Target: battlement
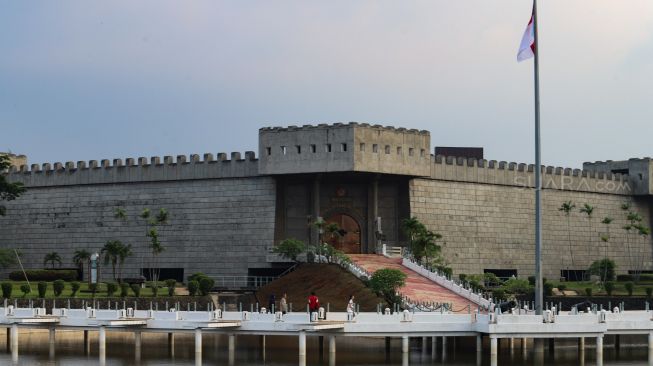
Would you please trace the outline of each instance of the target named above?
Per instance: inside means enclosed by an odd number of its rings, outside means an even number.
[[[18,167],[12,166],[8,174],[9,180],[22,182],[28,186],[47,186],[122,183],[129,183],[155,181],[249,177],[258,175],[258,161],[254,151],[246,151],[243,157],[240,152],[233,152],[229,155],[225,153],[219,153],[214,157],[212,153],[184,155],[157,157],[145,157],[120,159],[122,158],[82,161],[61,163],[61,162],[25,165]]]
[[[12,166],[19,167],[27,164],[27,156],[25,155],[17,155],[12,153],[8,153],[0,152],[0,155],[4,155],[8,156],[10,165]]]
[[[587,171],[618,174],[626,175],[629,183],[633,189],[633,194],[638,195],[653,195],[653,160],[649,157],[643,158],[632,158],[628,160],[618,161],[606,160],[608,161],[584,162],[583,167]]]
[[[435,156],[431,155],[432,166],[431,175],[433,179],[502,185],[530,188],[534,187],[535,180],[534,175],[536,167],[532,164],[481,159],[470,159],[439,155]],[[633,194],[633,188],[629,181],[628,176],[618,173],[614,174],[598,171],[575,169],[542,165],[541,169],[542,175],[542,185],[544,189],[567,190],[610,194],[629,195]]]
[[[342,172],[352,171],[417,176],[428,176],[429,170],[430,133],[424,130],[397,128],[390,126],[372,125],[365,123],[350,122],[346,124],[340,123],[282,127],[268,127],[259,129],[259,153],[260,157],[259,170],[260,174],[288,174]]]
[[[408,129],[402,127],[384,126],[376,124],[372,125],[368,123],[352,122],[346,123],[320,124],[314,125],[306,124],[301,126],[301,127],[293,125],[285,127],[264,127],[259,129],[260,132],[277,132],[300,131],[326,130],[340,128],[349,128],[354,127],[367,128],[392,132],[410,133],[422,135],[430,135],[430,132],[426,130]]]

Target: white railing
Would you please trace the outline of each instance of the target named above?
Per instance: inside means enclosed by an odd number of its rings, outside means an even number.
[[[479,293],[475,293],[472,289],[468,289],[443,275],[432,271],[424,267],[412,260],[404,257],[402,261],[402,265],[412,270],[445,288],[451,291],[476,304],[489,309],[492,305],[491,300],[486,299]]]
[[[360,279],[368,280],[370,279],[372,275],[366,270],[359,266],[353,262],[350,262],[343,266],[343,267]]]
[[[382,247],[382,255],[386,257],[401,257],[403,254],[403,247],[397,246],[388,246],[387,244],[383,244]]]

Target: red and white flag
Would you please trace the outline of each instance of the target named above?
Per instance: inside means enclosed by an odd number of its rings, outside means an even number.
[[[518,62],[526,60],[535,56],[536,48],[535,42],[534,25],[534,18],[535,14],[533,13],[526,29],[522,38],[519,50],[517,57]]]

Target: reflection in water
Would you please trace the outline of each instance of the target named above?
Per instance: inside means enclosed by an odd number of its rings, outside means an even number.
[[[379,365],[405,366],[409,365],[490,366],[489,340],[484,338],[482,352],[476,352],[476,337],[460,338],[454,342],[453,338],[412,338],[410,345],[410,354],[401,354],[401,338],[390,339],[389,350],[387,354],[385,338],[369,338],[337,337],[333,349],[328,336],[323,337],[324,347],[337,352],[326,352],[320,357],[319,337],[308,335],[306,341],[307,350],[306,365],[334,366],[339,365]],[[5,337],[0,337],[0,365],[21,365],[77,366],[101,364],[98,346],[98,332],[88,332],[89,342],[86,353],[83,331],[57,331],[53,343],[49,342],[50,336],[47,330],[35,331],[20,330],[18,353],[8,351]],[[298,366],[298,336],[246,336],[230,337],[226,335],[202,334],[202,365],[218,365],[251,366],[263,364],[273,366]],[[132,332],[108,331],[107,337],[105,365],[109,366],[128,365],[181,365],[188,366],[196,364],[194,334],[140,333],[141,347],[137,347],[137,336]],[[522,353],[514,349],[521,346],[521,339],[514,342],[501,342],[497,364],[510,366],[525,365],[582,365],[596,363],[594,341],[586,339],[586,350],[579,350],[577,340],[555,340],[555,351],[533,352],[531,339]],[[628,342],[637,346],[628,346],[623,336],[620,353],[616,351],[611,338],[606,336],[604,348],[604,365],[642,365],[653,364],[653,355],[647,355],[646,337],[638,338],[633,336]]]

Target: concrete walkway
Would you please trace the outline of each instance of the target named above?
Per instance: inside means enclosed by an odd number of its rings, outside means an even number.
[[[403,266],[401,258],[388,258],[382,255],[366,254],[349,254],[349,256],[355,264],[373,274],[377,269],[389,268],[401,270],[407,275],[405,287],[400,288],[399,292],[408,297],[413,301],[426,302],[453,303],[453,312],[467,312],[467,305],[471,306],[472,311],[477,308],[476,304],[420,275],[417,273]]]

